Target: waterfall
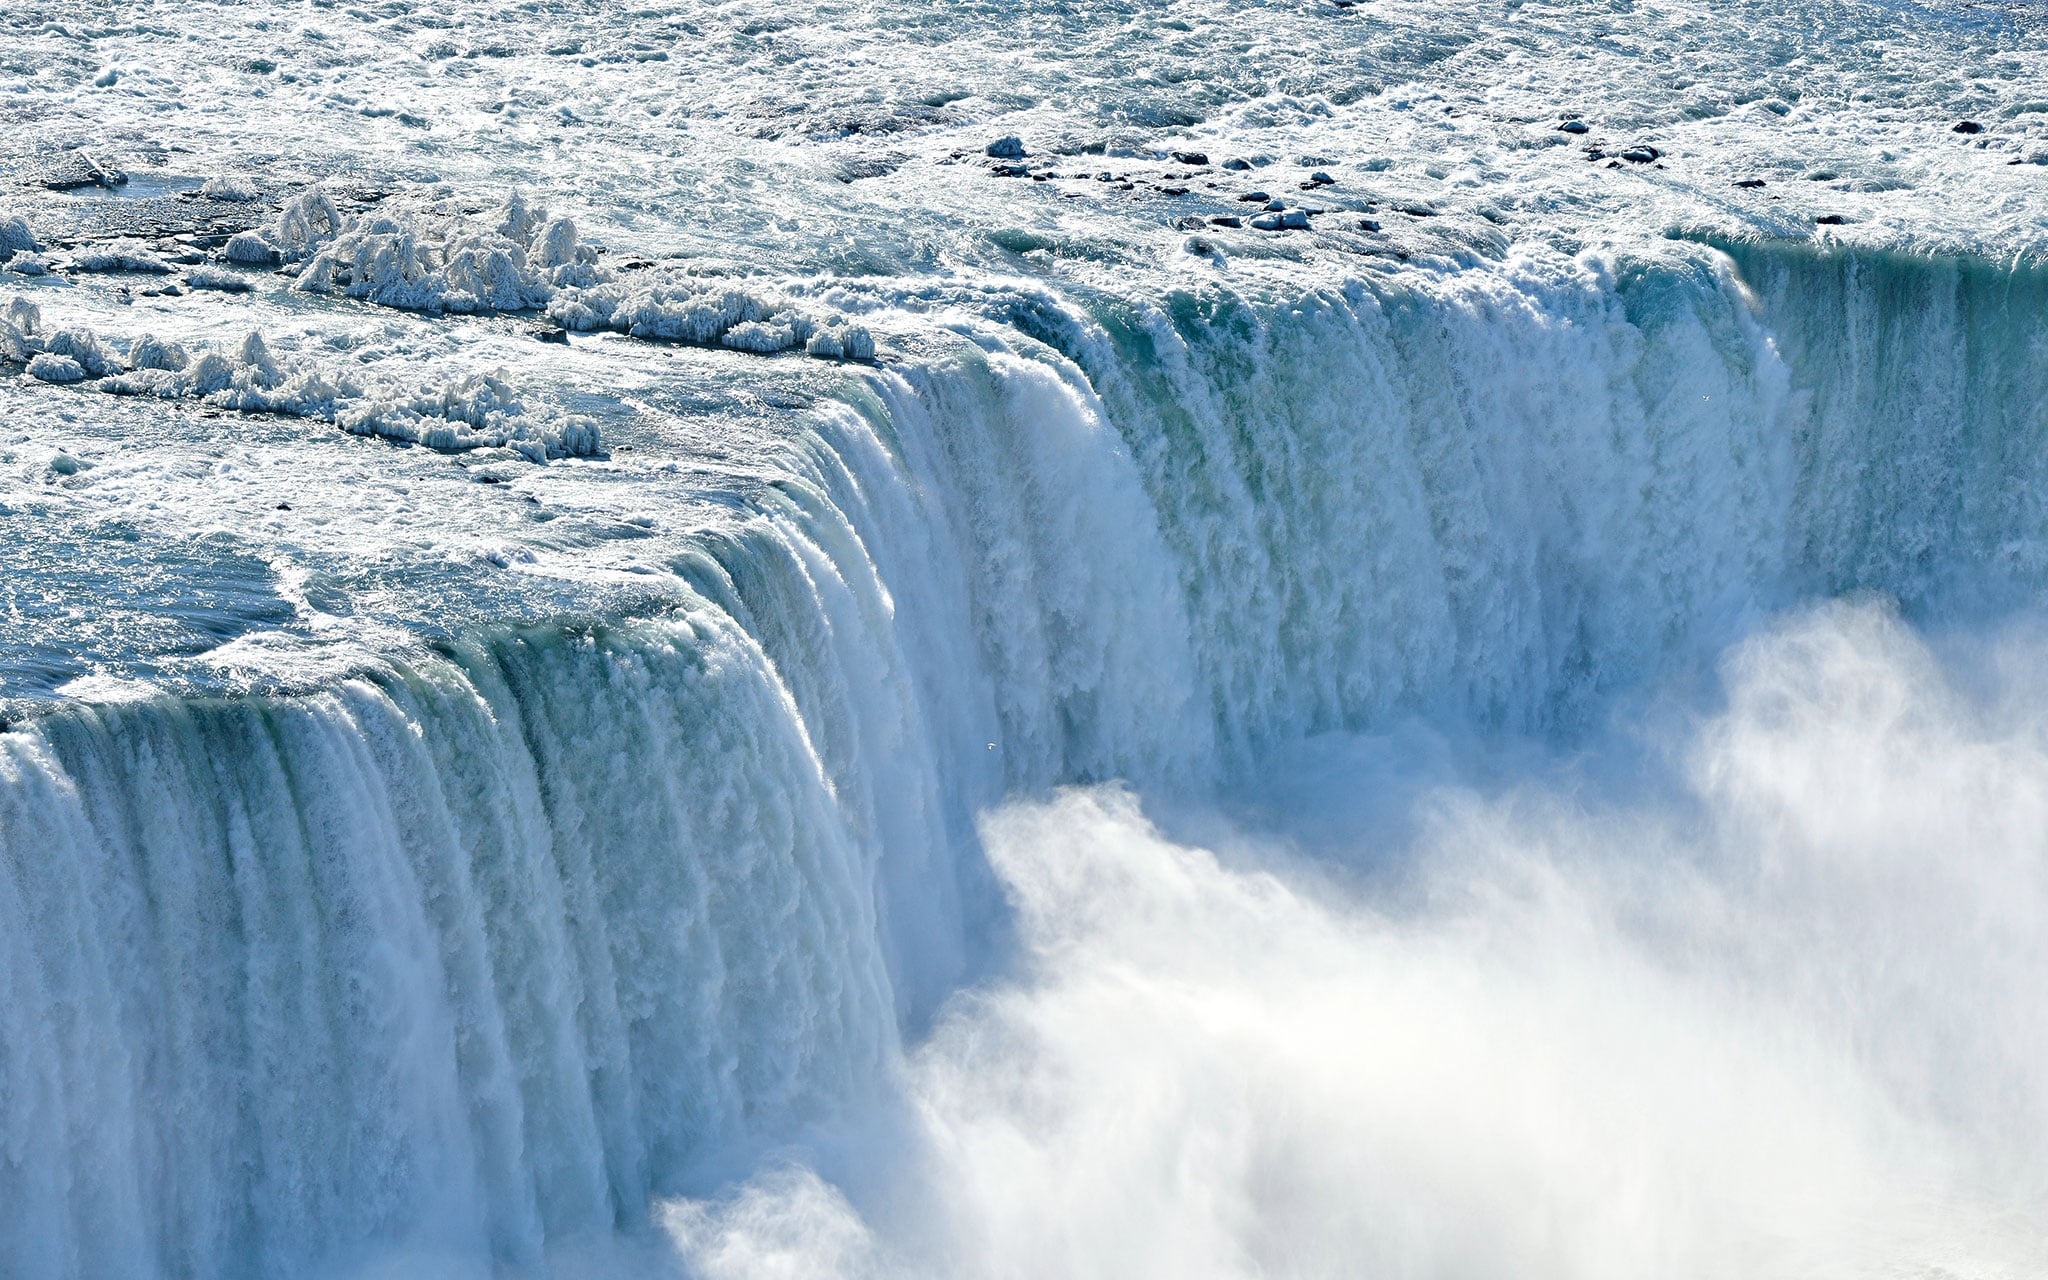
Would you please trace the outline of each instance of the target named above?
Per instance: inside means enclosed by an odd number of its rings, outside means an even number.
[[[1392,276],[1277,297],[1198,288],[1160,300],[1026,297],[924,360],[864,374],[790,446],[739,528],[707,532],[673,566],[688,600],[660,619],[586,620],[467,636],[430,657],[390,658],[315,693],[56,705],[0,734],[0,1253],[15,1275],[177,1277],[344,1273],[392,1255],[541,1268],[560,1241],[643,1226],[654,1199],[721,1186],[782,1142],[888,1095],[948,993],[1003,967],[1011,918],[976,819],[1005,798],[1118,779],[1149,795],[1206,796],[1310,735],[1378,730],[1403,717],[1568,737],[1661,671],[1703,668],[1765,618],[1819,595],[1888,591],[1910,610],[1968,585],[1973,600],[2036,598],[2044,576],[2048,276],[1984,263],[1676,243],[1633,258],[1530,254],[1487,269]]]

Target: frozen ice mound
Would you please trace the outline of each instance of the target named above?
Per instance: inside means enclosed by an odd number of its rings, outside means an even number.
[[[545,305],[553,293],[551,283],[527,265],[525,249],[517,243],[473,224],[452,221],[438,228],[391,216],[352,220],[337,237],[319,249],[300,273],[296,287],[309,292],[335,293],[405,310],[465,313],[531,310]]]
[[[580,244],[573,220],[549,217],[514,195],[494,224],[481,222],[442,203],[408,207],[404,203],[344,218],[332,197],[317,186],[289,201],[269,223],[231,238],[224,253],[232,261],[253,264],[283,263],[299,268],[295,288],[309,292],[340,295],[405,310],[468,314],[539,309],[548,303],[559,284],[594,284],[596,253]]]
[[[703,346],[719,346],[763,355],[798,349],[821,358],[872,360],[875,346],[867,331],[836,316],[820,319],[781,297],[723,283],[712,284],[697,280],[611,281],[592,286],[561,290],[547,308],[548,317],[566,329],[581,331],[616,331],[634,337]]]
[[[228,254],[231,260],[243,262],[296,262],[304,260],[341,232],[344,219],[332,197],[323,187],[314,186],[287,201],[270,221],[256,229],[238,234],[229,241]]]
[[[146,245],[135,241],[121,240],[80,250],[73,258],[73,270],[92,273],[126,272],[156,274],[171,274],[172,267]]]
[[[864,327],[836,318],[812,334],[807,343],[806,354],[823,359],[841,359],[871,363],[875,357],[875,343],[870,333]]]
[[[0,212],[0,261],[21,253],[35,254],[41,247],[25,219]]]
[[[405,392],[363,396],[334,418],[336,425],[351,433],[412,442],[443,451],[463,451],[484,447],[506,447],[538,463],[553,457],[592,456],[600,451],[597,427],[585,421],[571,418],[555,433],[534,431],[534,420],[501,375],[472,373],[436,386]]]
[[[232,202],[253,202],[262,199],[262,191],[254,181],[244,176],[222,175],[207,179],[200,188],[201,195],[211,199]]]
[[[626,278],[601,264],[597,249],[582,242],[577,224],[514,194],[490,216],[464,212],[447,198],[409,202],[401,197],[368,212],[345,216],[331,195],[316,186],[287,202],[269,223],[230,238],[223,257],[247,265],[282,264],[297,271],[294,289],[427,313],[483,314],[542,310],[564,330],[618,332],[639,338],[768,354],[798,350],[819,358],[872,361],[876,345],[867,330],[834,313],[820,314],[755,285],[649,273]],[[237,278],[206,267],[203,287],[230,287]]]
[[[145,334],[130,344],[127,363],[130,370],[153,370],[175,372],[185,369],[190,364],[190,355],[181,344],[162,340],[151,334]]]
[[[64,384],[80,382],[88,376],[82,366],[71,358],[50,352],[36,354],[28,363],[26,371],[30,376],[46,382]]]
[[[279,415],[329,423],[348,433],[413,443],[445,452],[504,447],[539,464],[558,458],[600,456],[601,430],[588,419],[527,405],[499,371],[415,380],[328,367],[315,361],[275,356],[260,333],[250,332],[234,351],[208,350],[197,355],[148,333],[130,340],[123,362],[92,331],[76,327],[47,332],[35,305],[17,298],[0,318],[0,361],[21,365],[29,375],[47,383],[92,383],[107,394],[193,400],[240,412]]]
[[[185,283],[193,289],[235,293],[250,292],[253,287],[248,277],[234,271],[214,266],[202,264],[187,269],[184,277]]]

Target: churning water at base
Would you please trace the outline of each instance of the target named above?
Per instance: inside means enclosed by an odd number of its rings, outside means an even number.
[[[1441,776],[1424,735],[1324,739],[1292,761],[1287,817],[1258,832],[1214,828],[1199,847],[1164,836],[1127,792],[1101,788],[1007,806],[987,819],[988,850],[1018,913],[1023,952],[1016,978],[962,1000],[908,1065],[907,1101],[872,1129],[832,1133],[809,1164],[781,1163],[719,1198],[667,1206],[661,1220],[703,1276],[2022,1276],[2042,1266],[2046,1031],[2035,1008],[2048,968],[2047,640],[2036,630],[1976,647],[1998,673],[1984,689],[1977,666],[1962,686],[1893,613],[1843,605],[1788,620],[1729,655],[1727,705],[1670,740],[1609,743],[1658,757],[1650,766],[1561,762],[1549,751],[1502,748],[1477,782]],[[1310,828],[1315,858],[1286,842]]]
[[[707,532],[669,566],[688,598],[668,617],[482,633],[303,694],[142,700],[53,711],[0,736],[0,1254],[23,1275],[231,1276],[663,1271],[719,1275],[2004,1275],[2042,1264],[2048,1048],[2028,1000],[2045,976],[2048,766],[2038,635],[1995,628],[2042,589],[2043,276],[1963,264],[1676,247],[1648,261],[1531,259],[1278,301],[1202,292],[1155,307],[1018,298],[1007,329],[961,318],[952,351],[873,375],[821,414],[738,525]]]

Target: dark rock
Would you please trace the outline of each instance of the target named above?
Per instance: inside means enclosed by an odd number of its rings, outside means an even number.
[[[1223,162],[1222,168],[1234,171],[1248,171],[1253,167],[1250,162],[1239,158],[1233,158]]]
[[[1587,147],[1584,153],[1585,158],[1592,163],[1607,158],[1606,153],[1597,147]]]
[[[1959,134],[1972,135],[1979,134],[1984,131],[1984,126],[1980,123],[1970,120],[1963,120],[1954,125],[1952,131]]]
[[[1203,217],[1196,215],[1178,217],[1173,224],[1176,230],[1187,231],[1197,231],[1205,229],[1208,225],[1208,221]]]
[[[1176,162],[1185,165],[1202,167],[1209,165],[1210,161],[1206,153],[1198,152],[1172,152],[1172,157]]]
[[[1190,189],[1185,186],[1164,186],[1157,189],[1161,194],[1171,196],[1183,196],[1189,194]]]
[[[1620,158],[1634,164],[1649,164],[1659,159],[1662,153],[1654,147],[1646,145],[1639,145],[1628,148],[1620,153]]]
[[[1024,177],[1029,176],[1029,169],[1021,165],[1002,164],[991,167],[990,171],[995,177]]]
[[[988,144],[985,149],[985,154],[991,157],[1006,159],[1022,159],[1026,154],[1025,148],[1020,138],[1014,135],[1006,135]]]
[[[1836,180],[1840,176],[1831,171],[1822,170],[1804,175],[1806,180],[1820,182]]]
[[[1311,173],[1308,180],[1310,184],[1317,186],[1334,185],[1337,180],[1330,174],[1320,169]]]
[[[1241,218],[1233,215],[1215,215],[1208,220],[1211,226],[1225,228],[1240,228],[1244,225]]]
[[[1358,229],[1369,232],[1378,232],[1382,230],[1381,224],[1375,219],[1366,218],[1360,220]]]
[[[1732,184],[1736,187],[1742,189],[1760,189],[1766,186],[1766,182],[1761,179],[1745,179]]]
[[[569,337],[566,330],[556,329],[554,330],[542,330],[535,334],[536,339],[542,342],[563,345],[568,345]]]
[[[1828,214],[1819,216],[1815,220],[1816,224],[1833,226],[1844,225],[1849,221],[1845,216],[1837,214]]]
[[[1590,131],[1590,126],[1581,120],[1574,119],[1563,122],[1557,126],[1559,131],[1572,135],[1584,135]]]
[[[1241,202],[1252,202],[1263,203],[1272,199],[1271,193],[1263,191],[1256,191],[1243,194],[1236,198]]]
[[[280,502],[272,509],[280,511],[289,511],[293,509],[290,503]]]

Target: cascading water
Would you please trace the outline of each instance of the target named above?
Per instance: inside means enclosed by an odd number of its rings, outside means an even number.
[[[0,1256],[21,1276],[524,1273],[591,1239],[665,1223],[701,1273],[1318,1274],[1774,1274],[1874,1206],[1936,1199],[1994,1167],[2008,1190],[2040,1187],[2044,1105],[2026,1053],[1959,1023],[1917,1069],[1888,1041],[1847,1087],[1868,1011],[1799,1029],[1801,1013],[1879,989],[1834,966],[1885,962],[1868,937],[1805,961],[1771,949],[1805,934],[1687,845],[1684,817],[1630,819],[1694,886],[1661,900],[1608,862],[1544,895],[1433,915],[1447,870],[1384,925],[1289,854],[1191,855],[1146,832],[1133,801],[1054,788],[1117,781],[1176,812],[1341,774],[1380,808],[1434,811],[1414,762],[1300,765],[1304,742],[1366,744],[1422,716],[1443,732],[1542,744],[1597,744],[1626,699],[1705,679],[1724,649],[1805,600],[1853,591],[2031,601],[2041,586],[2045,278],[1983,263],[1678,244],[1639,258],[1529,254],[1486,269],[1393,276],[1288,295],[1193,287],[1156,304],[1018,294],[1007,326],[973,321],[928,358],[859,376],[780,452],[738,521],[703,528],[668,564],[688,598],[661,617],[468,632],[307,692],[148,698],[34,713],[0,737]],[[1752,757],[1707,749],[1691,801],[1729,858],[1794,838],[1788,902],[1852,932],[1828,859],[1855,844],[1780,795]],[[1640,1113],[1587,1105],[1553,1132],[1520,1132],[1513,1108],[1446,1103],[1581,1078],[1704,1118],[1637,1133],[1640,1159],[1680,1166],[1631,1183],[1587,1130]],[[1955,890],[1960,918],[2010,889],[2011,939],[2040,924],[2040,846],[2015,825],[1979,835],[2011,871]],[[1736,670],[1723,734],[1786,735],[1780,759],[1818,769],[1793,689]],[[1499,830],[1540,851],[1583,836],[1565,816],[1488,810],[1484,789],[1423,824],[1430,849]],[[1375,1088],[1316,1067],[1354,1062],[1344,1017],[1413,1039]],[[1756,1097],[1814,1120],[1794,1174],[1764,1177],[1770,1118],[1741,1108]],[[1913,668],[1919,651],[1894,622],[1848,633],[1829,661]],[[1428,1146],[1499,1142],[1504,1168],[1473,1182]],[[2036,944],[1968,978],[1978,993],[2044,975]],[[2032,740],[1922,726],[1914,741],[1936,755]],[[1894,1185],[1889,1153],[1933,1135],[1958,1147]],[[1926,1108],[1928,1077],[1977,1071],[1985,1091]],[[1539,1204],[1513,1194],[1559,1143],[1571,1150]],[[790,1171],[706,1201],[793,1150],[829,1177]],[[1726,1099],[1699,1099],[1687,1056],[1725,1072]],[[1151,1089],[1117,1152],[1096,1138]],[[1107,1047],[1075,1028],[1092,1013],[1126,1029]],[[1245,1043],[1268,1045],[1270,1075],[1238,1074]],[[1914,884],[1924,850],[1901,836],[1898,879]],[[1886,1006],[1938,1028],[1925,992]],[[2014,1128],[1995,1159],[1974,1147],[2001,1117]],[[1712,1156],[1714,1121],[1756,1145]],[[2039,762],[2026,755],[2007,780],[2032,796]],[[1768,992],[1765,1014],[1737,1008],[1745,980]],[[1649,1026],[1644,1048],[1591,1007]],[[927,1203],[941,1223],[905,1229],[907,1201]],[[1512,1071],[1510,1024],[1540,1051]],[[1854,708],[1893,688],[1866,671]],[[1878,771],[1911,787],[1913,756]],[[1298,1085],[1298,1112],[1259,1093]]]

